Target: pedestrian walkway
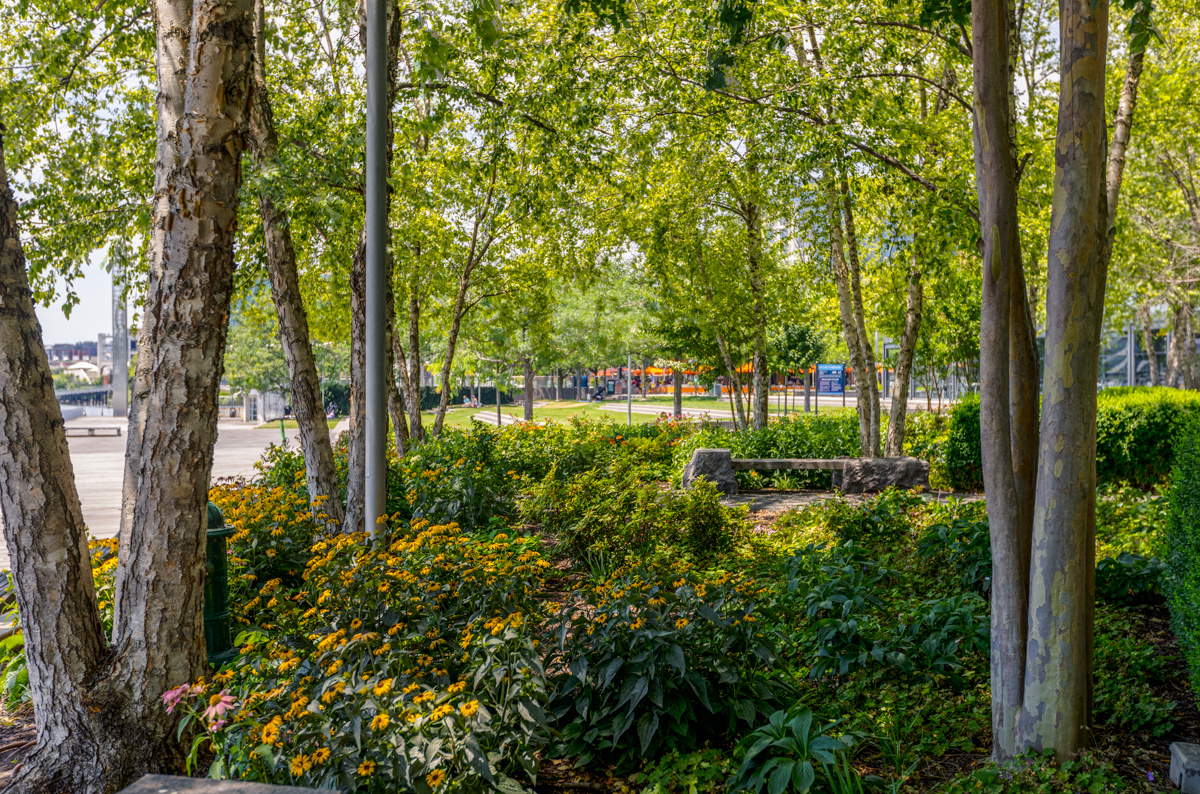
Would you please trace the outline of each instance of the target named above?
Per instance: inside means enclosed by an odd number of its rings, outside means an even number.
[[[81,417],[65,422],[67,428],[107,427],[121,427],[122,436],[70,436],[67,441],[84,520],[91,538],[108,538],[116,536],[119,528],[126,445],[127,419],[108,417]],[[251,477],[256,474],[254,465],[272,443],[279,444],[282,439],[278,427],[262,428],[236,421],[220,421],[214,450],[211,480],[215,481],[225,478]],[[9,567],[7,549],[0,543],[0,571]],[[288,445],[298,445],[298,429],[286,429]],[[348,420],[343,420],[330,434],[334,438],[349,426]]]

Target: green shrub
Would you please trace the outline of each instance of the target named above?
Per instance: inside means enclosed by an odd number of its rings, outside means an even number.
[[[976,394],[968,394],[963,397],[951,408],[946,437],[941,457],[948,482],[954,491],[981,491],[983,487],[982,456],[980,426],[980,397]]]
[[[1147,732],[1160,737],[1173,728],[1172,716],[1176,703],[1154,695],[1152,685],[1164,681],[1164,663],[1153,645],[1141,637],[1134,617],[1126,610],[1103,608],[1097,610],[1094,646],[1094,711],[1097,721],[1127,732]]]
[[[402,516],[442,523],[454,522],[469,530],[485,527],[496,517],[503,517],[511,510],[517,487],[516,472],[504,470],[496,450],[496,431],[477,423],[469,433],[445,428],[439,437],[428,439],[409,452],[390,472],[390,477],[400,476],[403,483],[407,510],[398,511]]]
[[[1168,565],[1167,594],[1174,631],[1178,638],[1190,671],[1193,691],[1200,694],[1200,419],[1193,419],[1181,430],[1175,446],[1176,450],[1170,490],[1170,515],[1168,527]]]
[[[641,759],[652,759],[672,751],[689,752],[707,739],[724,737],[740,723],[747,727],[776,706],[787,689],[774,669],[775,651],[766,626],[773,618],[759,612],[760,588],[726,573],[713,579],[673,566],[625,568],[609,581],[569,594],[553,628],[557,641],[547,660],[546,669],[563,671],[553,679],[551,708],[563,739],[558,751],[583,765],[595,759],[629,770]]]
[[[999,764],[991,765],[957,776],[938,789],[939,794],[1079,794],[1084,791],[1090,794],[1108,794],[1127,790],[1126,784],[1114,768],[1086,751],[1082,752],[1078,760],[1068,760],[1056,765],[1051,751],[1040,756],[1031,752],[1028,756]]]
[[[918,554],[926,558],[944,554],[947,561],[962,574],[962,587],[967,590],[975,590],[985,595],[990,589],[992,570],[992,556],[988,520],[973,520],[967,517],[954,517],[945,522],[931,524],[918,542]]]
[[[1097,399],[1097,476],[1100,483],[1124,481],[1141,488],[1155,486],[1170,471],[1177,448],[1175,441],[1181,428],[1200,413],[1200,395],[1194,392],[1163,388],[1138,387],[1109,389],[1099,392]],[[942,458],[947,476],[954,490],[982,490],[982,460],[980,437],[979,399],[977,395],[967,395],[952,408],[947,436],[942,449]]]
[[[1096,513],[1097,557],[1114,556],[1126,551],[1147,556],[1162,556],[1165,552],[1164,537],[1170,513],[1169,498],[1165,494],[1148,492],[1124,482],[1101,483],[1097,490]]]
[[[1166,388],[1140,387],[1109,389],[1099,392],[1097,400],[1097,475],[1100,482],[1123,480],[1143,487],[1155,485],[1170,472],[1177,447],[1174,442],[1180,430],[1189,420],[1200,415],[1200,395],[1189,391]]]
[[[726,790],[726,782],[736,768],[728,752],[724,750],[711,748],[688,753],[670,752],[648,763],[642,772],[632,777],[632,782],[641,787],[640,794],[723,794]]]
[[[1156,557],[1148,557],[1128,552],[1121,552],[1116,558],[1106,557],[1097,563],[1095,583],[1096,596],[1101,602],[1113,605],[1127,605],[1152,603],[1161,599],[1161,578],[1166,569],[1165,564]]]
[[[912,529],[908,511],[913,507],[924,504],[923,499],[915,494],[890,487],[881,493],[862,502],[855,502],[839,498],[825,501],[822,505],[826,528],[837,535],[840,539],[859,541],[896,540]]]
[[[561,545],[579,557],[589,553],[603,553],[618,565],[632,555],[646,555],[660,544],[683,550],[702,560],[729,548],[744,522],[745,508],[722,507],[715,485],[702,481],[687,491],[664,490],[657,481],[645,481],[646,472],[623,457],[606,466],[590,470],[573,477],[562,477],[555,468],[543,481],[532,486],[520,506],[521,516],[556,534]]]

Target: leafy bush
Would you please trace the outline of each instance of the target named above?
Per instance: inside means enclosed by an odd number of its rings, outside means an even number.
[[[599,422],[573,418],[569,423],[523,424],[507,426],[501,432],[491,428],[486,429],[495,435],[497,455],[505,469],[534,480],[541,480],[554,468],[560,477],[571,477],[590,469],[600,467],[623,456],[649,471],[651,479],[668,479],[674,448],[680,440],[694,433],[695,426],[691,421],[662,418],[651,423],[629,427],[609,422]]]
[[[1125,550],[1148,556],[1161,556],[1165,551],[1164,536],[1170,513],[1169,500],[1166,495],[1147,492],[1123,482],[1101,484],[1097,490],[1096,508],[1097,536],[1097,557],[1114,556]]]
[[[1124,481],[1143,488],[1155,485],[1170,471],[1179,448],[1176,439],[1181,429],[1200,414],[1200,396],[1193,392],[1164,388],[1137,387],[1109,389],[1100,392],[1097,399],[1097,432],[1096,449],[1098,481],[1102,483]],[[952,408],[947,437],[944,443],[942,456],[948,478],[956,491],[982,490],[982,456],[980,442],[979,397],[968,394]]]
[[[1200,395],[1190,391],[1165,388],[1138,387],[1101,390],[1097,398],[1097,475],[1101,483],[1122,480],[1144,487],[1156,484],[1171,471],[1174,456],[1178,450],[1175,440],[1180,431],[1187,423],[1200,415]]]
[[[639,794],[723,794],[726,790],[726,782],[736,768],[726,751],[718,749],[707,749],[689,753],[670,752],[648,763],[642,772],[633,776],[632,781],[642,787]]]
[[[910,411],[906,418],[904,445],[906,454],[928,461],[930,465],[929,479],[931,488],[938,490],[952,490],[942,451],[949,434],[949,415],[938,411]]]
[[[924,503],[920,496],[890,487],[881,493],[862,502],[855,502],[845,499],[826,500],[822,505],[825,516],[826,527],[841,539],[858,541],[869,540],[895,540],[910,530],[911,526],[907,510]]]
[[[1101,602],[1114,605],[1125,605],[1150,603],[1161,599],[1161,579],[1166,569],[1165,564],[1155,557],[1148,557],[1128,552],[1121,552],[1116,559],[1108,556],[1097,563],[1095,585],[1096,595]]]
[[[752,732],[739,743],[739,750],[744,754],[741,767],[729,783],[730,791],[751,790],[757,793],[766,787],[768,794],[780,794],[785,791],[809,792],[820,777],[824,777],[837,761],[837,755],[850,748],[848,743],[829,734],[841,723],[836,722],[825,726],[815,726],[813,712],[798,702],[788,710],[772,713],[767,724]]]
[[[312,515],[306,489],[302,487],[304,473],[302,469],[290,475],[301,484],[289,488],[284,485],[221,483],[210,489],[209,497],[222,511],[226,524],[235,528],[227,543],[231,568],[229,581],[231,602],[239,612],[238,620],[245,624],[255,622],[268,595],[261,591],[268,582],[275,582],[274,587],[292,588],[300,585],[305,568],[311,556],[310,548],[326,525],[324,514]]]
[[[844,675],[855,667],[864,667],[872,660],[901,666],[904,662],[897,654],[867,636],[876,625],[870,610],[883,604],[875,592],[880,581],[895,575],[869,558],[866,551],[851,539],[826,554],[822,547],[810,545],[798,552],[789,564],[788,591],[800,591],[804,599],[806,615],[815,621],[817,656],[809,674],[815,679],[830,671]]]
[[[1170,518],[1168,526],[1167,595],[1174,631],[1179,640],[1190,671],[1193,692],[1200,693],[1200,419],[1192,419],[1181,431],[1175,446],[1178,454],[1175,458],[1170,491]]]
[[[1164,664],[1153,645],[1138,637],[1133,617],[1124,610],[1102,609],[1097,612],[1094,646],[1095,687],[1094,694],[1094,711],[1097,721],[1125,731],[1145,731],[1161,737],[1173,727],[1172,715],[1177,704],[1154,695],[1151,683],[1161,683],[1164,677]]]
[[[988,651],[990,640],[990,625],[987,601],[973,593],[966,593],[950,598],[925,601],[892,631],[885,644],[900,662],[897,666],[907,672],[919,672],[931,676],[935,681],[948,680],[958,688],[965,683],[958,674],[962,667],[959,654],[983,654]]]
[[[686,492],[665,490],[656,482],[643,480],[645,472],[623,457],[606,467],[590,470],[572,478],[560,477],[556,469],[541,482],[531,487],[520,507],[522,517],[555,533],[564,547],[578,555],[602,552],[618,564],[632,555],[650,553],[658,543],[681,549],[699,558],[706,558],[730,547],[743,522],[746,509],[725,507],[719,503],[719,493],[711,483],[700,482]]]
[[[205,728],[200,740],[212,743],[216,776],[358,791],[391,792],[402,786],[426,792],[451,778],[459,791],[485,791],[504,783],[508,774],[537,775],[536,750],[546,742],[544,673],[525,615],[532,614],[545,563],[529,541],[504,535],[475,537],[461,533],[456,525],[429,526],[422,520],[388,546],[371,546],[365,535],[342,535],[314,544],[303,590],[293,593],[269,587],[277,633],[244,633],[241,657],[212,679],[172,693],[177,700],[205,694],[189,711]]]
[[[741,722],[751,726],[758,715],[775,706],[784,687],[771,668],[776,655],[759,609],[760,588],[725,573],[714,579],[671,566],[624,569],[608,582],[584,588],[568,595],[553,627],[558,640],[546,663],[549,669],[562,671],[553,680],[551,708],[562,737],[560,752],[585,764],[595,758],[629,770],[640,758],[656,758],[667,752],[693,750],[705,737],[720,737]]]
[[[440,523],[453,522],[468,530],[487,527],[493,518],[505,516],[511,507],[516,490],[516,471],[502,471],[496,448],[496,434],[477,424],[471,433],[446,428],[438,437],[428,439],[413,449],[399,462],[398,473],[403,479],[408,516]]]
[[[980,427],[980,397],[976,394],[967,394],[951,407],[946,436],[941,457],[949,484],[956,491],[979,491],[983,490],[982,455]]]
[[[975,590],[985,595],[990,589],[992,569],[992,556],[988,521],[971,520],[967,517],[954,517],[947,523],[932,523],[918,542],[918,553],[925,558],[941,555],[961,573],[962,587],[966,590]]]

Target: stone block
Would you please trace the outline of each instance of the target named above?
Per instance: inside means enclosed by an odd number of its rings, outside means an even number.
[[[893,487],[906,490],[915,488],[928,489],[929,463],[913,457],[892,457],[890,458],[856,458],[846,459],[842,472],[834,472],[833,479],[834,487],[846,494],[874,493]]]
[[[117,794],[319,794],[328,794],[334,790],[326,789],[322,790],[287,786],[278,786],[232,780],[213,780],[161,775],[146,775]]]
[[[696,449],[682,476],[682,484],[685,489],[690,487],[693,482],[702,477],[713,483],[719,492],[729,495],[736,495],[738,491],[737,481],[733,470],[731,452],[727,449]]]
[[[1171,760],[1169,774],[1170,781],[1185,794],[1200,794],[1200,744],[1176,742],[1170,745]]]

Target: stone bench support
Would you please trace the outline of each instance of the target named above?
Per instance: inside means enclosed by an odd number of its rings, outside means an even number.
[[[162,775],[146,775],[117,794],[330,794],[337,790],[303,788],[288,786],[280,786],[231,780],[214,780]]]

